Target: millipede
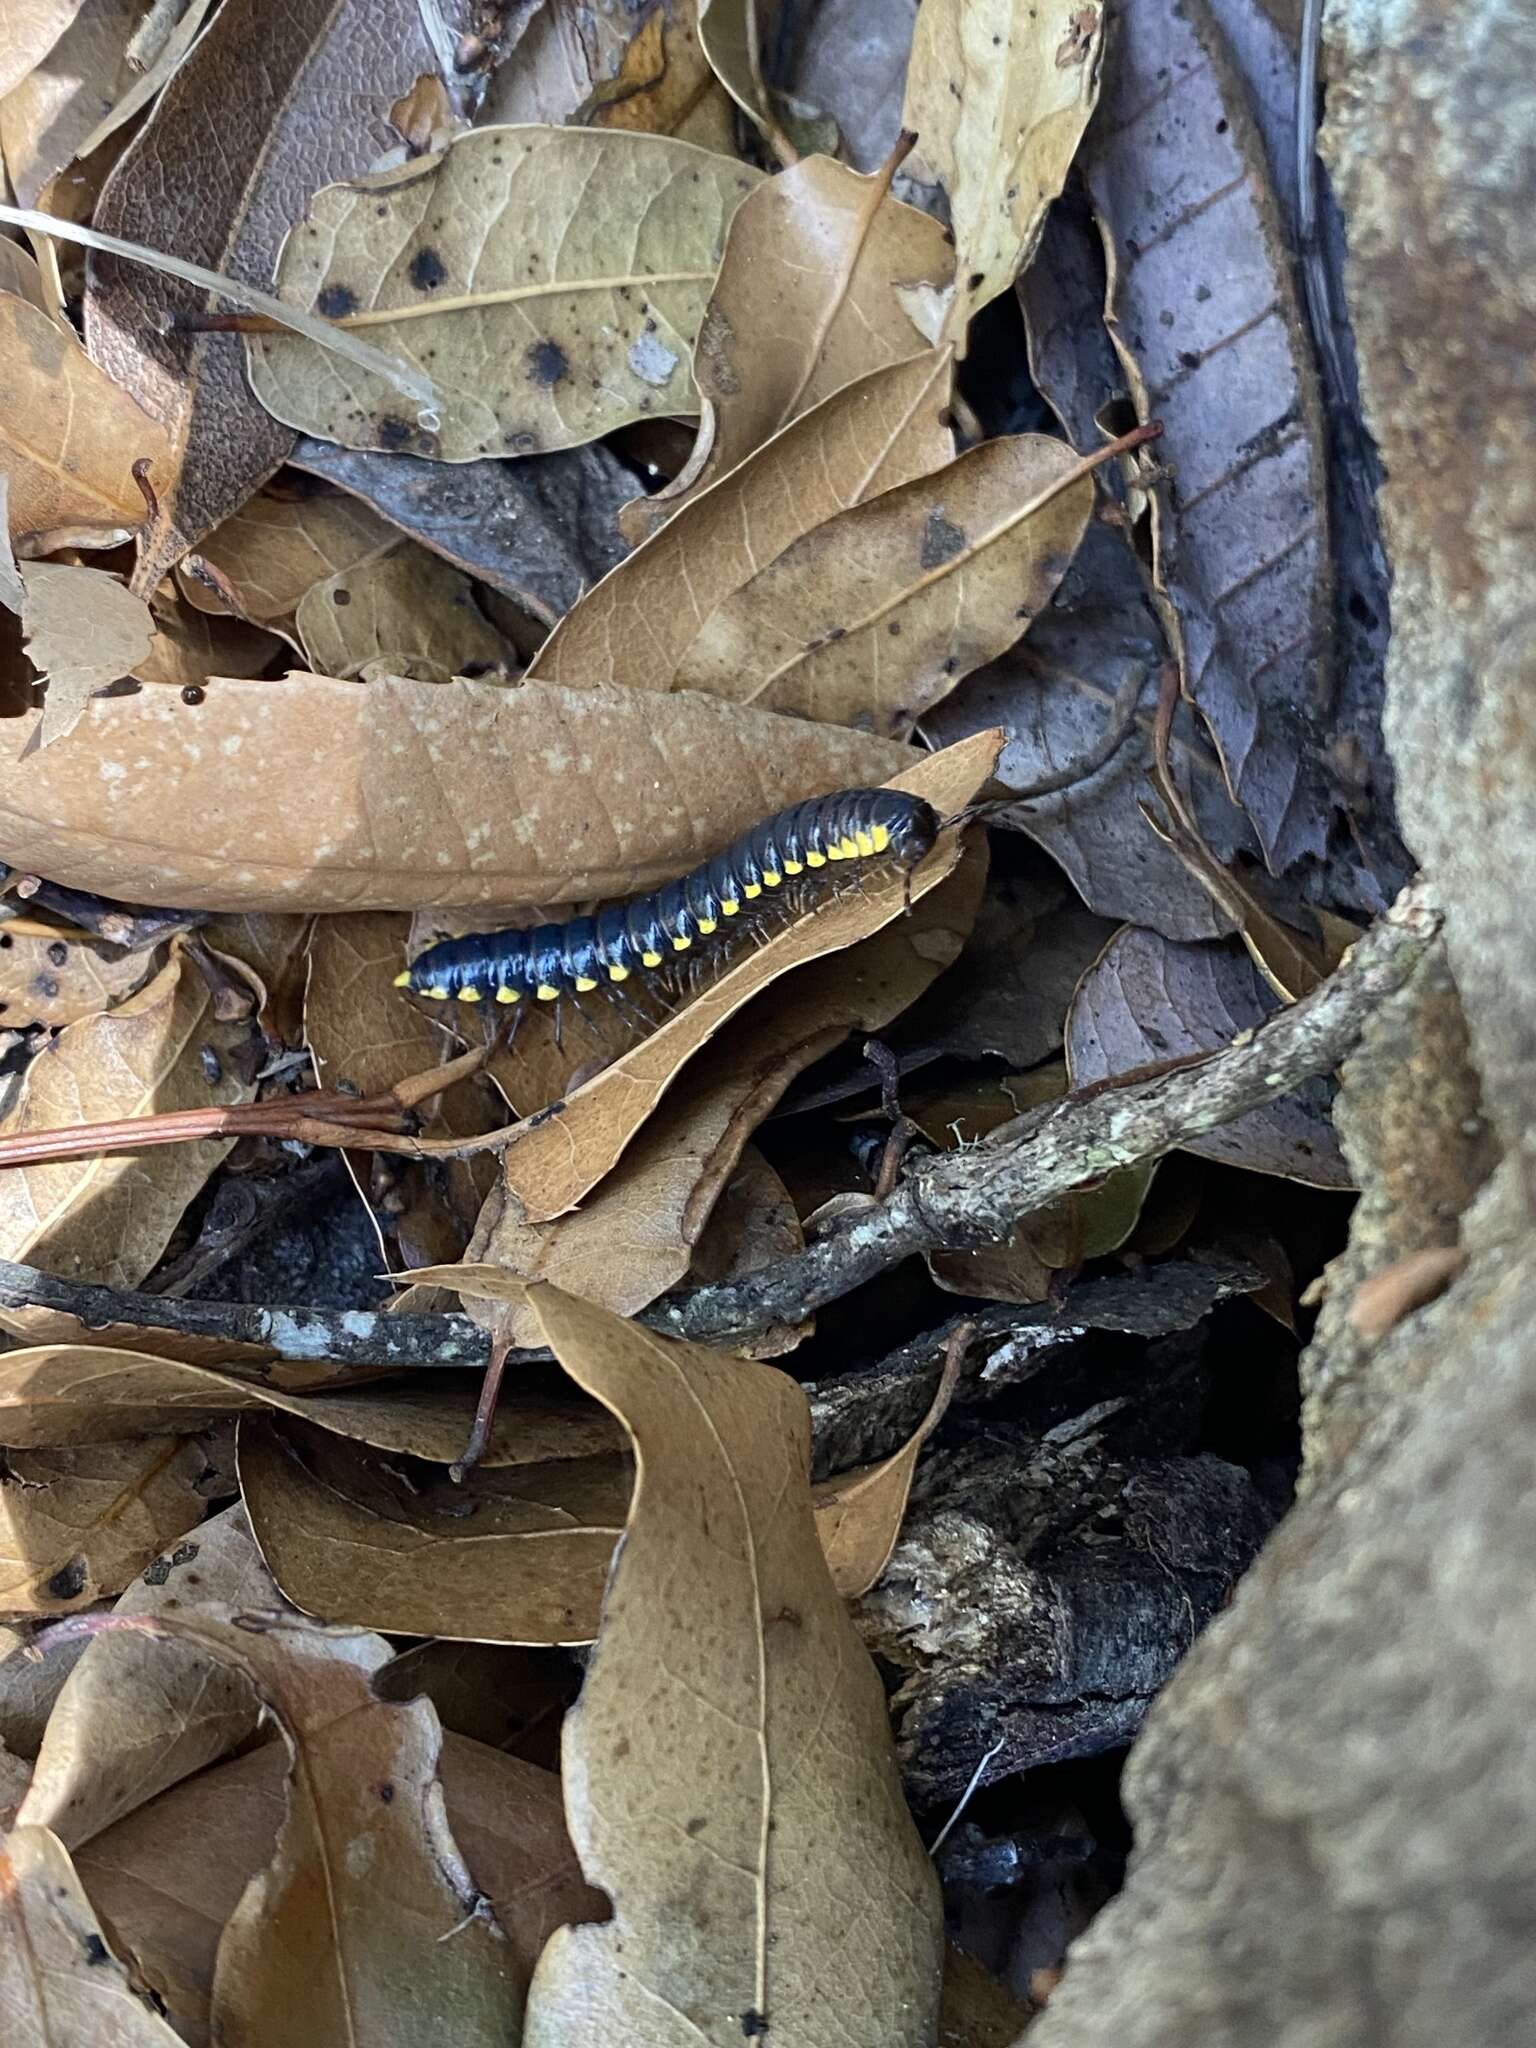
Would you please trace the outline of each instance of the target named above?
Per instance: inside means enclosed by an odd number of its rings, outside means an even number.
[[[602,989],[623,1001],[631,978],[654,985],[720,971],[744,936],[761,941],[769,907],[794,916],[843,890],[850,863],[879,861],[908,874],[933,846],[943,825],[936,810],[921,798],[888,788],[854,788],[794,805],[773,815],[679,879],[648,893],[571,920],[442,940],[422,951],[396,979],[396,985],[434,1001],[555,1004]]]

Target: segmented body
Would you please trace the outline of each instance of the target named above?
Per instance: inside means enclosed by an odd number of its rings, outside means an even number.
[[[752,930],[765,907],[789,897],[795,910],[834,890],[844,862],[879,861],[909,870],[931,848],[941,826],[937,813],[924,800],[890,789],[857,788],[795,805],[769,818],[678,881],[588,917],[443,941],[424,950],[397,979],[397,984],[439,1001],[548,1002],[703,961],[723,965],[739,932]]]

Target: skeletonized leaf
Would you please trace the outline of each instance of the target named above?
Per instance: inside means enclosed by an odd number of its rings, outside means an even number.
[[[232,1750],[256,1730],[260,1705],[245,1678],[191,1645],[123,1633],[97,1638],[70,1672],[50,1718],[19,1822],[50,1828],[72,1850],[177,1782]],[[196,1529],[131,1584],[115,1604],[117,1614],[191,1613],[211,1603],[242,1611],[276,1609],[282,1600],[255,1547],[243,1507],[236,1504]]]
[[[647,414],[664,416],[697,408],[688,363],[730,216],[760,176],[741,163],[661,136],[561,128],[499,127],[469,131],[434,156],[315,194],[305,224],[287,237],[276,273],[281,297],[330,316],[366,314],[375,344],[426,364],[446,403],[435,425],[404,415],[398,393],[296,335],[250,336],[247,356],[253,391],[277,418],[344,446],[420,453],[452,461],[573,446]]]
[[[459,1486],[444,1476],[426,1483],[402,1473],[397,1460],[365,1451],[299,1422],[250,1418],[241,1424],[240,1477],[257,1542],[284,1594],[304,1611],[337,1612],[393,1633],[537,1644],[585,1643],[595,1635],[603,1585],[632,1487],[629,1463],[619,1451],[498,1470],[474,1469]]]
[[[648,691],[379,680],[369,685],[298,674],[273,683],[210,678],[205,701],[190,707],[171,691],[93,701],[73,735],[23,759],[35,717],[4,722],[10,750],[0,777],[0,858],[69,885],[179,907],[293,910],[567,902],[643,889],[683,871],[754,821],[798,799],[884,778],[909,755],[889,742],[680,692],[662,701]]]
[[[549,1221],[570,1209],[612,1168],[684,1066],[747,1001],[789,970],[852,946],[884,928],[951,875],[963,852],[960,835],[951,831],[908,876],[894,869],[862,880],[860,891],[814,906],[741,960],[630,1053],[569,1096],[554,1114],[523,1124],[502,1155],[505,1186],[531,1224]],[[923,797],[946,819],[972,802],[994,767],[999,736],[992,732],[930,757],[893,779],[889,785]],[[938,964],[946,965],[957,955],[975,908],[980,879],[958,918],[963,929],[942,929],[928,939]]]
[[[770,2024],[787,2039],[819,2037],[836,1985],[858,1985],[858,1996],[838,1999],[839,2028],[850,2046],[930,2043],[937,2013],[943,1928],[937,1881],[906,1809],[892,1752],[883,1690],[827,1572],[810,1510],[806,1397],[783,1373],[672,1342],[542,1285],[533,1292],[547,1337],[569,1372],[618,1416],[635,1440],[639,1474],[626,1537],[604,1605],[603,1632],[563,1738],[568,1823],[585,1871],[615,1902],[610,1926],[559,1931],[542,1954],[529,1995],[525,2048],[552,2048],[576,2038],[663,2044],[734,2039]]]
[[[43,562],[30,565],[21,573],[27,601],[22,615],[28,658],[48,685],[37,743],[44,748],[72,730],[95,691],[134,672],[149,657],[155,629],[148,605],[108,572],[79,566]]]
[[[927,0],[919,11],[908,69],[903,126],[917,134],[921,173],[935,178],[947,192],[955,240],[957,288],[947,332],[961,338],[974,313],[1008,287],[1027,263],[1039,236],[1046,210],[1061,191],[1098,94],[1103,12],[1098,0],[1047,0],[1022,10],[1011,0]]]
[[[0,1123],[4,1135],[250,1099],[251,1090],[223,1056],[237,1027],[215,1023],[207,985],[179,948],[154,979],[111,1011],[68,1025],[28,1068],[17,1103]],[[185,1208],[230,1149],[231,1139],[195,1143],[0,1171],[0,1256],[38,1265],[66,1277],[132,1288],[154,1267]]]
[[[1233,940],[1221,946],[1177,945],[1134,927],[1126,927],[1111,941],[1079,987],[1068,1019],[1067,1046],[1074,1089],[1134,1068],[1218,1049],[1265,1021],[1280,1004],[1248,956]],[[1353,1184],[1339,1150],[1331,1118],[1327,1083],[1312,1080],[1261,1110],[1252,1111],[1186,1145],[1196,1155],[1318,1186],[1345,1189]]]
[[[21,553],[40,552],[53,545],[112,546],[127,536],[145,517],[145,500],[131,473],[135,461],[149,461],[151,481],[160,486],[168,475],[169,447],[164,430],[84,352],[72,336],[34,305],[8,294],[0,295],[0,446],[9,483],[9,529]]]
[[[194,1439],[155,1436],[121,1443],[11,1453],[0,1477],[0,1612],[58,1615],[120,1591],[173,1539],[197,1524],[206,1510],[206,1497],[200,1489],[209,1465],[204,1450]]]
[[[621,563],[562,620],[530,666],[530,674],[567,684],[596,684],[615,679],[653,690],[673,689],[683,655],[713,612],[812,528],[868,498],[941,468],[953,455],[953,436],[947,420],[950,356],[934,350],[859,379],[780,432],[732,473],[688,500],[646,544]]]
[[[136,991],[155,968],[155,954],[147,952],[128,953],[95,939],[78,929],[23,917],[6,920],[0,927],[0,1018],[8,1029],[35,1023],[56,1027],[105,1011]]]
[[[734,217],[695,349],[694,378],[714,430],[703,437],[703,464],[692,462],[667,489],[635,506],[649,532],[688,498],[728,473],[775,433],[852,381],[909,358],[924,335],[913,322],[904,293],[942,290],[952,277],[953,258],[941,226],[933,217],[891,199],[887,178],[862,176],[829,158],[815,155],[765,182],[746,198]]]
[[[953,877],[915,904],[911,918],[899,918],[850,950],[793,971],[787,980],[709,1048],[613,1173],[578,1210],[548,1223],[523,1222],[517,1198],[493,1195],[474,1252],[477,1266],[443,1269],[432,1277],[460,1289],[467,1301],[496,1300],[498,1325],[512,1344],[532,1346],[543,1342],[518,1283],[543,1278],[623,1314],[635,1313],[684,1276],[716,1199],[748,1136],[768,1115],[795,1076],[854,1030],[878,1031],[925,989],[959,949],[982,886],[984,862],[973,856]]]
[[[512,649],[479,611],[468,578],[424,549],[407,542],[312,586],[297,605],[295,625],[307,659],[315,671],[341,678],[382,672],[440,683],[457,674],[480,675],[517,666]]]
[[[107,181],[95,216],[96,229],[154,248],[167,247],[166,194],[175,194],[173,253],[225,275],[269,279],[282,238],[314,188],[363,171],[379,152],[390,109],[422,75],[438,73],[438,58],[417,0],[292,0],[276,12],[262,0],[227,0],[174,76]],[[150,592],[180,556],[240,507],[283,460],[293,436],[257,403],[247,384],[241,345],[228,335],[166,332],[164,315],[205,311],[207,293],[138,264],[98,256],[92,259],[84,320],[89,351],[163,423],[174,449],[170,474],[158,477],[159,509],[147,528],[135,587]]]
[[[7,2016],[7,2048],[66,2048],[66,2044],[90,2043],[92,2048],[180,2048],[179,2036],[134,1993],[123,1963],[109,1947],[63,1845],[44,1828],[18,1828],[0,1843],[0,2009]]]
[[[282,629],[292,617],[302,596],[319,582],[354,569],[396,544],[396,533],[365,505],[340,491],[292,498],[268,492],[258,493],[205,538],[197,551],[178,567],[177,580],[188,601],[200,609],[219,612],[227,607],[221,591],[228,591],[242,617]],[[216,573],[217,585],[200,579],[198,569],[205,563]]]
[[[944,468],[840,513],[802,536],[708,616],[678,665],[674,684],[833,723],[871,724],[876,731],[903,735],[967,673],[1006,650],[1049,599],[1082,540],[1093,503],[1093,484],[1070,449],[1049,437],[1022,435],[984,443]]]

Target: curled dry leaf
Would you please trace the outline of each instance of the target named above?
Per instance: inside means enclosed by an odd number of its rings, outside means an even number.
[[[120,1592],[165,1546],[201,1521],[207,1504],[203,1488],[209,1460],[195,1439],[156,1436],[120,1443],[9,1453],[0,1480],[0,1612],[58,1615]]]
[[[1329,698],[1331,585],[1325,478],[1325,430],[1313,356],[1258,132],[1223,36],[1204,1],[1151,0],[1120,11],[1101,115],[1086,143],[1083,169],[1111,249],[1110,321],[1140,413],[1162,419],[1170,480],[1162,487],[1157,537],[1174,626],[1182,635],[1186,689],[1210,728],[1231,785],[1276,872],[1326,845],[1329,811],[1319,710]]]
[[[7,1029],[35,1023],[54,1028],[92,1016],[111,1007],[136,991],[155,969],[155,955],[148,952],[128,952],[94,939],[74,926],[58,926],[23,916],[0,923],[0,1023]]]
[[[54,2048],[54,2043],[90,2043],[92,2048],[181,2048],[179,2036],[134,1993],[125,1965],[109,1947],[64,1846],[44,1828],[16,1828],[0,1844],[0,2011],[6,2013],[8,2048]]]
[[[928,987],[959,950],[975,910],[986,871],[979,847],[948,880],[870,938],[834,956],[798,968],[700,1055],[683,1090],[677,1091],[606,1180],[579,1209],[549,1222],[524,1222],[519,1201],[501,1190],[491,1198],[471,1250],[475,1264],[409,1276],[457,1287],[474,1314],[477,1302],[496,1302],[496,1325],[514,1346],[543,1343],[521,1283],[543,1278],[622,1314],[634,1314],[684,1277],[713,1207],[749,1135],[769,1115],[794,1077],[841,1042],[850,1030],[878,1031]]]
[[[407,542],[312,586],[297,605],[295,625],[307,659],[314,670],[340,678],[385,673],[443,683],[456,674],[479,675],[518,666],[511,647],[480,613],[468,578],[427,551]]]
[[[69,885],[187,908],[294,910],[565,902],[641,889],[680,873],[754,821],[797,799],[883,779],[911,756],[889,742],[679,692],[662,702],[646,691],[379,680],[370,685],[294,674],[276,683],[211,678],[200,705],[157,691],[93,702],[75,732],[57,745],[22,759],[35,718],[4,722],[11,753],[0,781],[0,858]]]
[[[851,382],[910,358],[925,338],[908,312],[904,292],[940,292],[952,275],[953,259],[941,225],[930,216],[890,198],[888,176],[864,177],[829,158],[815,155],[764,183],[746,198],[731,222],[719,272],[695,346],[693,374],[710,420],[694,458],[665,491],[637,503],[626,528],[631,538],[650,531],[689,498],[734,469],[772,436]]]
[[[193,1645],[118,1632],[92,1640],[64,1683],[47,1726],[19,1822],[51,1828],[71,1851],[254,1734],[260,1715],[258,1699],[243,1676]],[[282,1600],[257,1551],[243,1507],[236,1504],[193,1531],[133,1582],[115,1603],[117,1614],[193,1613],[212,1603],[238,1612],[279,1608]]]
[[[853,507],[806,533],[710,613],[679,662],[674,684],[827,722],[865,725],[901,737],[966,674],[1011,646],[1049,599],[1081,542],[1093,504],[1093,486],[1083,464],[1060,440],[1025,434],[985,443],[944,468]]]
[[[553,2048],[578,2036],[652,2043],[753,2034],[769,2023],[787,2039],[818,2037],[833,1985],[858,1984],[860,1996],[839,2002],[839,2026],[850,2046],[931,2042],[937,2012],[943,1927],[937,1881],[908,1814],[894,1760],[882,1688],[826,1570],[809,1506],[809,1420],[803,1393],[783,1373],[674,1343],[542,1285],[533,1291],[547,1338],[570,1373],[619,1417],[635,1441],[639,1477],[626,1535],[604,1605],[603,1632],[564,1735],[567,1818],[585,1873],[614,1900],[612,1927],[560,1930],[542,1954],[529,1995],[525,2048]]]
[[[910,875],[893,870],[861,880],[858,890],[802,914],[759,949],[749,952],[652,1035],[570,1096],[555,1112],[520,1126],[503,1153],[504,1184],[530,1224],[562,1216],[609,1172],[683,1067],[748,1000],[789,970],[841,951],[881,930],[951,875],[962,854],[962,835],[951,830]],[[924,798],[948,819],[971,803],[992,772],[1001,736],[993,731],[917,763],[888,784]],[[937,966],[947,965],[957,954],[973,916],[981,878],[960,904],[960,929],[941,928],[924,939]]]
[[[1175,945],[1150,932],[1129,926],[1118,933],[1080,984],[1068,1021],[1067,1046],[1074,1089],[1135,1069],[1216,1050],[1263,1023],[1280,1004],[1248,956],[1232,941],[1223,946]],[[1202,1157],[1323,1187],[1345,1189],[1353,1186],[1332,1126],[1329,1085],[1321,1079],[1304,1083],[1291,1094],[1188,1143],[1183,1149]]]
[[[269,1860],[285,1811],[283,1747],[273,1742],[177,1786],[88,1844],[79,1855],[79,1870],[94,1905],[111,1926],[139,1980],[163,2001],[179,2032],[196,2048],[205,2044],[218,1938],[247,1884]],[[556,1925],[601,1916],[605,1903],[582,1880],[564,1825],[558,1780],[552,1773],[452,1733],[445,1733],[439,1764],[449,1827],[507,1936],[508,2010],[516,2011],[538,1952]]]
[[[195,1364],[97,1345],[49,1345],[0,1354],[0,1441],[25,1449],[108,1443],[154,1431],[195,1432],[220,1416],[277,1411],[298,1417],[324,1430],[403,1456],[447,1464],[459,1456],[475,1409],[475,1380],[434,1374],[424,1384],[302,1395]],[[595,1454],[611,1445],[611,1432],[589,1409],[533,1389],[508,1391],[483,1462],[514,1465]]]
[[[531,1644],[578,1644],[592,1640],[612,1551],[622,1530],[633,1477],[627,1457],[616,1451],[493,1470],[477,1467],[460,1483],[405,1474],[396,1459],[362,1450],[305,1424],[275,1417],[242,1421],[238,1463],[245,1500],[262,1554],[286,1596],[307,1613],[336,1614],[394,1633]]]
[[[305,224],[287,237],[276,278],[282,298],[332,317],[363,315],[374,343],[427,365],[444,402],[435,424],[402,413],[399,393],[294,335],[252,336],[247,343],[251,388],[272,413],[297,428],[348,447],[411,452],[453,461],[574,446],[638,418],[696,410],[688,362],[731,214],[760,176],[741,162],[660,136],[561,128],[495,127],[463,134],[437,155],[315,194]]]
[[[151,478],[158,484],[167,474],[169,450],[165,433],[105,371],[98,367],[72,337],[37,307],[7,293],[0,296],[0,449],[9,483],[9,530],[19,553],[32,555],[62,544],[109,547],[124,539],[145,517],[145,501],[132,475],[134,462],[149,461]]]
[[[0,60],[0,94],[9,94],[46,57],[80,11],[82,0],[21,0],[21,4],[8,11],[6,46]]]
[[[222,4],[108,179],[96,215],[95,228],[152,248],[164,247],[166,193],[179,194],[174,253],[219,273],[266,281],[281,243],[309,191],[366,169],[378,151],[390,108],[422,76],[440,68],[417,0],[293,0],[276,14],[261,0]],[[175,453],[157,477],[158,508],[147,529],[135,587],[151,592],[176,560],[243,504],[285,457],[293,435],[259,406],[247,383],[240,344],[226,335],[166,331],[165,314],[204,312],[210,300],[202,290],[118,258],[93,257],[84,315],[91,356],[136,394],[165,428]]]
[[[202,688],[210,674],[252,678],[266,673],[281,663],[286,651],[281,637],[240,619],[201,611],[191,605],[167,581],[150,605],[153,637],[148,654],[131,672],[138,681],[166,688]]]
[[[207,536],[196,551],[178,566],[177,582],[189,604],[208,612],[224,611],[231,600],[241,617],[285,631],[302,597],[316,584],[356,568],[396,544],[396,532],[368,508],[343,492],[320,492],[311,496],[280,495],[270,490],[258,493]]]
[[[687,501],[649,542],[620,564],[561,621],[528,672],[564,684],[597,684],[616,679],[651,690],[672,690],[684,655],[714,611],[813,527],[870,498],[942,467],[953,455],[953,434],[948,422],[949,352],[932,351],[860,378],[784,429],[731,473]]]
[[[601,444],[516,460],[491,459],[452,466],[405,454],[360,453],[306,437],[294,447],[293,466],[339,484],[397,527],[514,602],[546,626],[551,626],[625,554],[616,529],[621,509],[636,496],[636,477],[607,446]]]
[[[47,688],[36,744],[44,748],[73,729],[94,692],[132,673],[150,657],[155,627],[148,605],[108,572],[80,566],[39,562],[21,571],[26,600],[22,616],[27,654]]]
[[[1099,0],[1058,0],[1021,10],[1010,0],[928,0],[919,10],[908,69],[903,125],[919,137],[914,171],[937,180],[947,193],[954,236],[957,286],[946,332],[961,339],[974,312],[1009,287],[1032,255],[1049,205],[1060,193],[1098,95],[1103,16]]]
[[[29,1065],[16,1104],[0,1123],[5,1136],[87,1122],[248,1100],[252,1092],[229,1056],[244,1027],[215,1022],[207,984],[179,947],[153,980],[112,1010],[70,1025]],[[133,1288],[156,1264],[184,1210],[231,1147],[229,1140],[208,1140],[92,1159],[8,1169],[0,1173],[0,1255],[73,1278]],[[12,1311],[0,1311],[0,1326],[24,1331]]]

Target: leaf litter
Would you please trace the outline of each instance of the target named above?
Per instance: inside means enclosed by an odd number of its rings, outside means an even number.
[[[821,2039],[834,2000],[841,2038],[1014,2040],[1027,1991],[946,1948],[931,1842],[965,1780],[1000,1773],[970,1856],[941,1862],[951,1920],[972,1926],[987,1828],[1036,1868],[1028,1804],[977,1728],[1048,1707],[1096,1772],[1155,1690],[1112,1617],[1141,1584],[1115,1516],[1181,1531],[1142,1635],[1180,1643],[1241,1569],[1220,1506],[1276,1448],[1227,1392],[1217,1435],[1190,1394],[1239,1332],[1256,1415],[1294,1403],[1295,1311],[1347,1182],[1318,1080],[1146,1165],[1083,1183],[984,1242],[958,1232],[864,1286],[835,1269],[893,1214],[924,1155],[981,1178],[1032,1104],[1068,1120],[1131,1075],[1196,1066],[1319,984],[1396,871],[1351,593],[1366,592],[1343,426],[1321,420],[1272,177],[1290,145],[1282,32],[1244,11],[1134,14],[1105,40],[1100,7],[992,7],[517,6],[485,42],[412,7],[33,5],[13,41],[0,136],[37,256],[0,241],[0,445],[10,546],[0,566],[0,1259],[0,1550],[0,1813],[9,1824],[0,1970],[28,2038],[236,2040],[455,2038]],[[529,924],[663,886],[786,804],[893,780],[957,824],[909,878],[872,866],[689,986],[495,1031],[393,987],[402,962],[434,938]],[[1058,1659],[1038,1681],[986,1646],[1040,1636],[1027,1600],[1046,1556],[1105,1672]],[[662,1337],[722,1301],[756,1305],[710,1350]],[[1167,63],[1167,107],[1135,120],[1139,79]],[[1222,36],[1257,86],[1261,147]],[[1030,1926],[1028,1884],[985,1913]],[[907,1602],[922,1556],[921,1670]],[[1229,1243],[1220,1286],[1186,1284]]]

